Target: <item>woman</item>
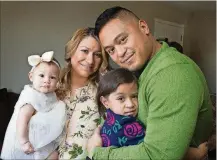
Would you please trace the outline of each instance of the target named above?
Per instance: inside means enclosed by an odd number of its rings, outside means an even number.
[[[87,154],[86,147],[87,141],[93,133],[94,129],[96,128],[99,123],[100,118],[97,106],[95,100],[97,86],[96,85],[96,81],[100,73],[106,69],[108,64],[103,50],[97,37],[95,36],[93,28],[84,28],[76,31],[73,36],[66,45],[65,50],[65,56],[66,66],[63,71],[61,77],[59,89],[57,93],[62,100],[67,104],[67,113],[66,132],[66,136],[64,140],[61,144],[59,148],[59,159],[85,159]]]

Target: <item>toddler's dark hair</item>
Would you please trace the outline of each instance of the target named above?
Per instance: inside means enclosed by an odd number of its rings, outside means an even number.
[[[96,99],[100,115],[103,116],[104,116],[105,111],[105,107],[103,105],[100,100],[100,97],[103,96],[105,97],[110,95],[112,93],[116,91],[119,86],[120,85],[126,83],[130,83],[134,82],[137,83],[137,79],[133,73],[127,69],[121,68],[119,68],[108,72],[100,78],[100,79],[97,91]]]

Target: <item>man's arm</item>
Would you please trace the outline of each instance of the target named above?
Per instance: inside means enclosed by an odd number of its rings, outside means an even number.
[[[114,148],[110,147],[106,148],[96,147],[94,151],[93,156],[94,160],[101,159],[171,159],[182,159],[185,153],[189,146],[190,141],[191,141],[196,124],[198,112],[202,102],[201,99],[202,99],[204,90],[199,79],[195,73],[191,69],[186,63],[182,65],[175,65],[167,68],[161,71],[150,80],[146,86],[141,89],[145,92],[143,98],[146,98],[148,103],[148,114],[146,130],[146,135],[144,141],[138,145],[131,146],[118,148]],[[141,114],[144,113],[140,113],[138,118],[142,119]],[[144,106],[138,106],[141,108]]]

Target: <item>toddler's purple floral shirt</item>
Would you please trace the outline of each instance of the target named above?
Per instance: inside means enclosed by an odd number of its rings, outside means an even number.
[[[128,116],[124,116],[116,114],[112,111],[109,109],[106,110],[107,114],[106,119],[104,123],[100,132],[100,134],[102,138],[103,143],[103,147],[114,146],[121,147],[123,146],[134,145],[138,144],[144,140],[145,132],[145,128],[143,124],[136,119],[136,117]]]

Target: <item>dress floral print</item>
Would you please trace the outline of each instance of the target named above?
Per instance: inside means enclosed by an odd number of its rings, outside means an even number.
[[[85,159],[87,155],[86,147],[87,143],[87,140],[92,136],[93,132],[99,123],[100,120],[99,115],[98,108],[95,101],[96,91],[97,88],[95,84],[89,83],[89,84],[81,88],[77,89],[74,95],[75,96],[70,96],[70,94],[65,98],[65,102],[67,105],[67,114],[66,131],[66,135],[65,139],[59,148],[59,158],[62,159]]]

